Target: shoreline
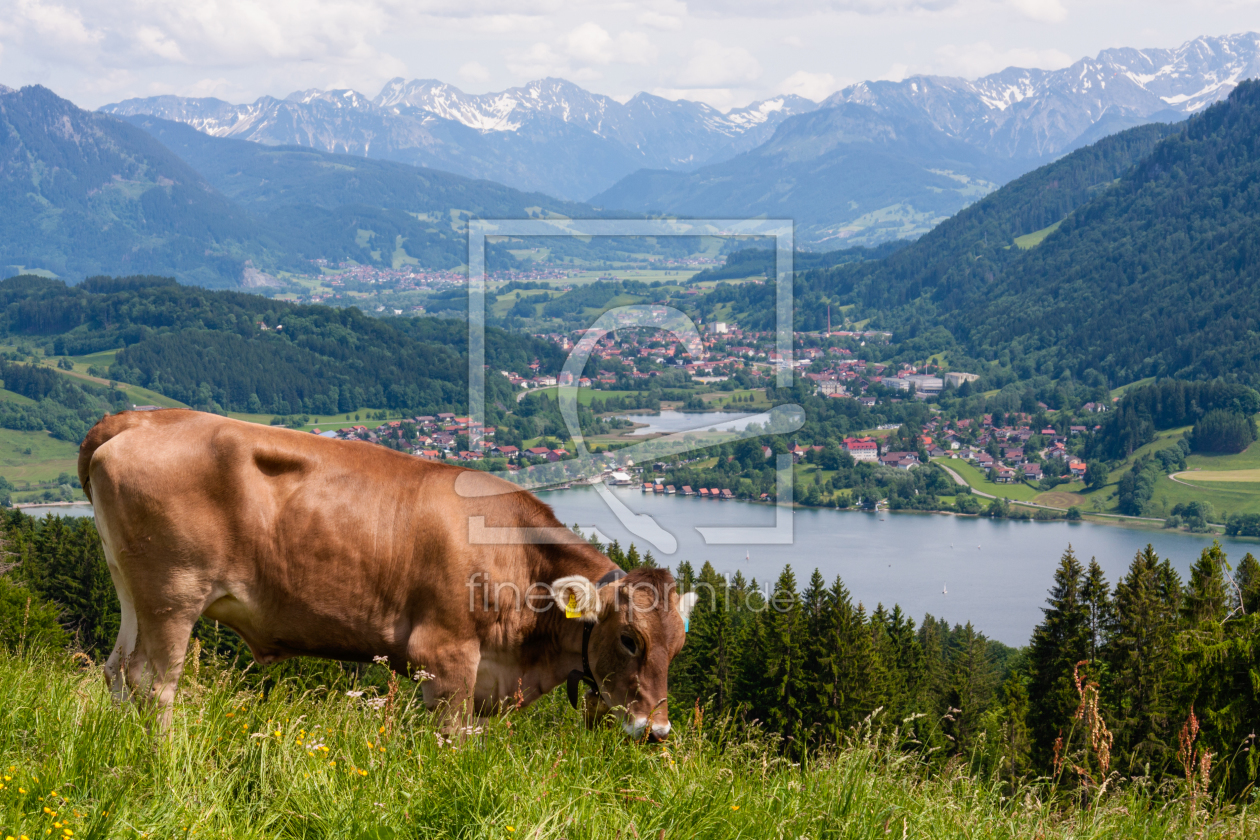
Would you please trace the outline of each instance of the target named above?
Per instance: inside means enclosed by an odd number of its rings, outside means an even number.
[[[1048,520],[1024,519],[1010,519],[1005,521],[1026,522],[1036,524],[1086,522],[1099,525],[1108,525],[1128,530],[1143,530],[1165,532],[1189,536],[1210,536],[1214,538],[1227,537],[1222,531],[1214,530],[1203,535],[1180,529],[1171,530],[1163,527],[1164,519],[1147,517],[1131,517],[1124,515],[1081,511],[1081,520],[1069,520],[1065,517]],[[898,514],[947,515],[968,518],[989,518],[980,513],[971,514],[953,510],[921,510],[915,509],[891,510],[886,508],[870,510],[854,507],[843,508],[823,506],[810,506],[794,501],[790,504],[792,509],[875,514]],[[1010,506],[1020,506],[1065,512],[1064,509],[1007,499]],[[719,497],[717,501],[733,501],[756,505],[775,506],[778,502],[737,498],[723,499]],[[1260,538],[1237,536],[1228,539],[1260,542]],[[686,496],[679,492],[672,495],[678,498],[708,499],[712,497]],[[973,493],[984,498],[993,498],[974,489]],[[644,493],[644,495],[671,495],[667,494]]]

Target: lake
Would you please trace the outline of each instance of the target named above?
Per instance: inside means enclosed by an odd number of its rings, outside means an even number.
[[[1077,522],[1025,522],[925,513],[875,513],[812,509],[795,510],[793,545],[707,546],[695,526],[772,526],[775,510],[769,505],[642,493],[638,488],[610,488],[633,512],[650,514],[679,544],[673,556],[652,549],[659,563],[673,567],[687,559],[697,571],[708,560],[720,574],[740,572],[764,586],[772,586],[786,564],[793,566],[799,590],[803,590],[816,566],[830,585],[839,574],[857,602],[862,601],[869,611],[878,603],[897,604],[920,621],[925,612],[959,623],[970,621],[988,636],[1012,645],[1026,644],[1041,613],[1059,559],[1069,543],[1084,566],[1095,556],[1112,586],[1125,573],[1134,555],[1150,542],[1161,557],[1169,557],[1183,578],[1202,549],[1213,542],[1210,536]],[[625,530],[591,487],[540,494],[566,525],[592,526],[624,547],[636,541],[641,552],[648,546]],[[1248,551],[1260,555],[1260,541],[1219,538],[1234,564]]]
[[[661,433],[674,433],[692,431],[736,431],[744,429],[758,415],[754,413],[714,412],[683,412],[672,410],[664,410],[656,414],[626,414],[617,416],[635,423],[648,423],[645,427],[638,428],[625,436],[640,436]]]
[[[1125,572],[1133,556],[1150,542],[1161,557],[1168,557],[1183,576],[1212,537],[1157,530],[1134,529],[1083,522],[1020,522],[940,514],[892,513],[799,509],[794,512],[792,545],[706,546],[695,526],[772,526],[776,510],[769,505],[647,494],[635,488],[609,488],[632,512],[650,514],[679,544],[672,556],[651,548],[661,565],[675,567],[685,559],[697,570],[708,560],[720,574],[739,572],[771,587],[785,565],[791,563],[802,591],[816,566],[830,584],[839,574],[855,599],[871,609],[878,603],[899,604],[919,621],[926,612],[959,623],[971,622],[986,635],[1012,645],[1025,645],[1039,619],[1060,555],[1070,544],[1084,565],[1096,556],[1112,587]],[[566,525],[579,524],[589,534],[592,526],[624,547],[635,541],[642,551],[649,546],[626,531],[591,487],[540,494]],[[1260,554],[1260,543],[1252,540],[1220,538],[1234,565],[1248,551]],[[90,505],[28,509],[31,515],[91,515]]]

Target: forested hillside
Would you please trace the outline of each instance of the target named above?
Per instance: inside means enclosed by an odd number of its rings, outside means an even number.
[[[0,88],[0,269],[40,268],[60,275],[80,277],[105,271],[134,272],[162,271],[180,274],[191,281],[214,285],[234,284],[246,259],[262,260],[275,246],[241,209],[214,190],[199,174],[143,131],[107,115],[84,111],[42,87],[35,86],[16,91]]]
[[[187,125],[139,114],[125,119],[150,134],[190,165],[217,190],[261,219],[288,251],[302,257],[385,265],[410,259],[432,269],[460,266],[467,258],[466,222],[470,218],[597,217],[603,214],[588,205],[560,200],[540,193],[526,193],[490,181],[476,180],[434,169],[295,146],[274,146],[207,135]],[[487,243],[489,262],[514,261],[501,244]],[[662,242],[665,249],[681,243]]]
[[[78,286],[27,275],[0,282],[0,335],[36,342],[50,354],[78,355],[120,348],[108,373],[113,379],[147,387],[188,404],[206,409],[277,413],[333,413],[368,408],[413,409],[418,413],[467,410],[467,325],[457,320],[429,318],[371,319],[358,310],[288,304],[244,293],[206,290],[157,277],[91,278]],[[508,370],[529,373],[529,363],[542,358],[550,368],[559,368],[559,350],[549,343],[492,329],[487,332],[486,355],[491,371]],[[510,402],[507,381],[493,372],[487,378],[488,395]]]
[[[1255,294],[1260,260],[1260,82],[1244,82],[1227,99],[1192,118],[1180,129],[1151,125],[1116,135],[1014,182],[879,265],[844,266],[801,279],[806,289],[819,285],[907,339],[935,330],[927,344],[982,359],[1007,361],[1025,372],[1083,375],[1092,368],[1121,383],[1153,375],[1192,378],[1222,377],[1252,384],[1260,381],[1260,295]],[[1014,239],[1057,223],[1041,242]]]
[[[854,319],[882,315],[876,323],[895,328],[898,340],[931,331],[938,323],[938,316],[951,309],[958,288],[984,288],[991,281],[995,265],[1006,266],[1024,253],[1013,245],[1015,239],[1053,225],[1098,194],[1179,128],[1155,124],[1124,131],[1021,177],[946,220],[917,241],[902,247],[890,245],[871,251],[867,261],[816,266],[817,257],[805,259],[796,276],[797,329],[811,330],[826,327],[826,303],[858,305],[850,314]],[[742,286],[718,291],[719,298],[734,301],[738,322],[769,328],[774,292],[771,286]]]

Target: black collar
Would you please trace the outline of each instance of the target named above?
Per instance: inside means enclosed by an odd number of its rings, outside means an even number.
[[[569,701],[574,708],[578,708],[579,694],[579,685],[584,683],[594,692],[598,695],[598,684],[589,664],[589,643],[595,622],[587,620],[583,622],[582,657],[582,671],[572,670],[567,679],[567,692]],[[625,577],[627,573],[619,568],[614,568],[602,577],[596,584],[597,590],[608,584]]]

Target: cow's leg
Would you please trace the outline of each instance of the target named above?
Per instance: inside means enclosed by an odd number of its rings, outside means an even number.
[[[164,730],[169,727],[173,716],[173,701],[184,666],[185,658],[192,630],[201,611],[174,608],[167,611],[150,612],[139,620],[136,646],[126,666],[125,677],[133,695],[144,702],[154,702],[158,709],[158,726]]]
[[[105,551],[109,571],[115,586],[121,609],[120,627],[116,643],[103,668],[105,680],[116,700],[121,701],[128,697],[127,684],[124,673],[136,647],[137,637],[137,617],[133,598],[125,578],[113,559],[112,553],[106,544]]]
[[[460,737],[471,731],[478,721],[478,711],[475,706],[475,687],[480,658],[480,645],[477,639],[457,639],[448,634],[417,628],[412,634],[408,647],[408,660],[427,674],[422,690],[426,706],[442,715],[444,734],[451,738]]]

